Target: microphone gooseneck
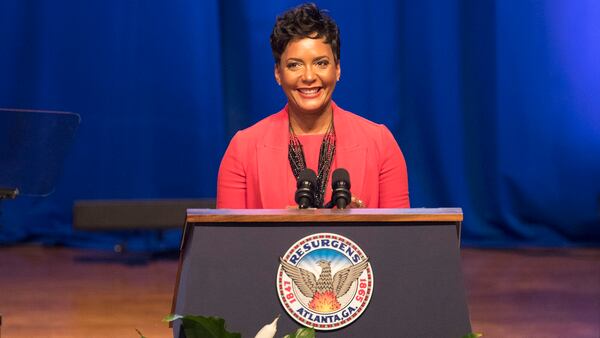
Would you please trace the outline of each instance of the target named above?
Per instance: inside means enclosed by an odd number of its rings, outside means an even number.
[[[300,172],[297,182],[297,190],[295,194],[295,200],[298,205],[300,209],[304,209],[314,207],[315,201],[315,197],[317,181],[317,175],[312,169],[306,168]]]
[[[351,186],[350,181],[349,174],[347,170],[343,168],[338,168],[333,172],[332,177],[332,197],[331,206],[335,205],[339,209],[345,209],[347,205],[349,205],[351,201],[351,194],[350,190]]]

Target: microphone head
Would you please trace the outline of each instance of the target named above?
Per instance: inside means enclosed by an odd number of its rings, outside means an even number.
[[[317,183],[317,175],[312,169],[306,168],[300,172],[297,182],[297,190],[295,194],[295,200],[298,204],[300,209],[314,207],[315,199],[315,195]]]
[[[338,168],[333,172],[332,177],[332,203],[339,209],[345,209],[347,205],[349,205],[351,201],[350,182],[349,174],[347,170],[343,168]]]
[[[338,168],[333,172],[332,177],[332,181],[331,179],[333,189],[335,189],[337,184],[338,186],[340,182],[344,182],[347,189],[350,189],[351,187],[349,174],[347,170],[343,168]]]
[[[297,182],[297,188],[299,188],[304,185],[306,185],[306,182],[313,186],[316,186],[317,178],[316,172],[309,168],[304,168],[300,173]]]

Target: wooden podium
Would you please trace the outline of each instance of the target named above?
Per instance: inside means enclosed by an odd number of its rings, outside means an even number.
[[[358,209],[336,210],[327,209],[289,210],[241,210],[189,209],[182,241],[179,267],[173,301],[173,313],[223,317],[226,321],[228,330],[241,333],[243,337],[253,337],[262,326],[280,315],[277,338],[293,331],[301,326],[288,315],[279,300],[276,283],[279,260],[291,246],[303,237],[317,233],[334,233],[351,239],[368,255],[374,276],[373,291],[369,304],[359,318],[350,325],[334,331],[317,331],[317,337],[461,337],[471,330],[460,264],[460,228],[463,217],[461,209]],[[174,338],[185,337],[177,321],[174,325]]]

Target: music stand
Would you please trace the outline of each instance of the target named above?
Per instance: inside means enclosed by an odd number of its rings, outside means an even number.
[[[50,195],[54,190],[55,183],[61,172],[67,152],[72,144],[74,136],[81,119],[78,114],[69,112],[0,108],[0,203],[5,199],[14,199],[19,195],[43,197]]]

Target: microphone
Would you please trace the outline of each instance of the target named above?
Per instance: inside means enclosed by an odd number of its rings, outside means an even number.
[[[297,182],[297,190],[295,194],[295,200],[298,205],[300,209],[304,209],[314,207],[315,199],[315,193],[317,177],[316,173],[312,169],[306,168],[300,172]]]
[[[332,197],[331,206],[335,205],[339,209],[345,209],[347,205],[351,203],[351,194],[350,190],[351,186],[350,181],[349,174],[347,170],[343,168],[338,168],[333,172],[332,177]]]

